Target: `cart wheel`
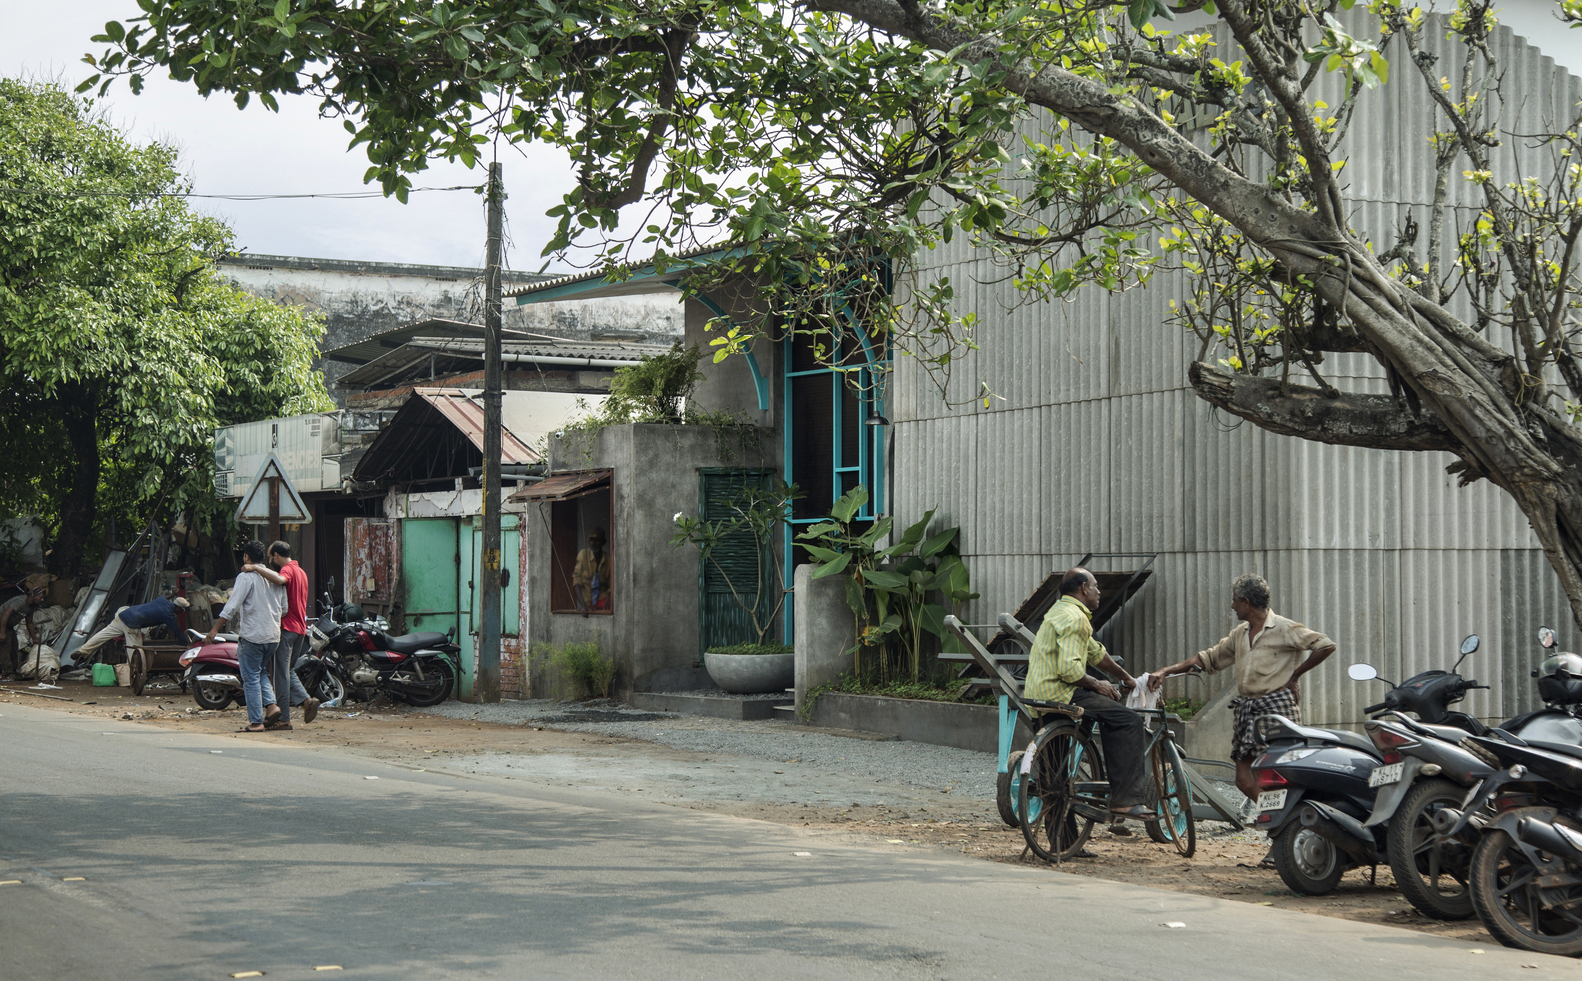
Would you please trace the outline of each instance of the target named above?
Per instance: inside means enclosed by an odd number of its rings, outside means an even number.
[[[1157,794],[1158,829],[1168,838],[1183,857],[1191,858],[1195,851],[1195,819],[1192,809],[1189,782],[1173,744],[1167,740],[1155,745],[1153,755],[1153,772]]]
[[[1046,862],[1059,862],[1075,856],[1087,841],[1095,821],[1077,810],[1077,804],[1086,803],[1082,797],[1083,785],[1102,784],[1105,778],[1098,752],[1086,734],[1077,725],[1058,723],[1041,729],[1032,751],[1034,755],[1030,770],[1020,781],[1018,804],[1023,835],[1033,852]]]
[[[1020,826],[1016,808],[1016,802],[1018,794],[1018,782],[1020,763],[1026,750],[1014,750],[1009,755],[1007,772],[998,774],[996,799],[998,810],[1003,822],[1009,827],[1016,828]]]
[[[131,691],[135,695],[142,695],[147,682],[146,658],[143,650],[139,648],[134,648],[129,651],[129,677]]]

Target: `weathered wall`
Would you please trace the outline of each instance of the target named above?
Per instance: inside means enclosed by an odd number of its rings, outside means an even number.
[[[1477,631],[1484,644],[1463,669],[1495,689],[1471,693],[1465,705],[1481,717],[1503,719],[1535,705],[1529,670],[1540,658],[1534,635],[1541,622],[1556,626],[1567,649],[1578,644],[1568,607],[1525,521],[1507,497],[1485,482],[1462,490],[1443,472],[1451,457],[1334,447],[1274,436],[1216,412],[1192,394],[1184,375],[1198,343],[1166,320],[1168,301],[1186,293],[1179,277],[1161,273],[1147,288],[1115,296],[1087,289],[1066,304],[1026,304],[997,269],[961,238],[922,257],[919,277],[950,276],[961,306],[984,318],[976,336],[981,348],[954,367],[948,407],[914,358],[898,358],[893,404],[896,518],[903,523],[938,505],[938,520],[961,525],[963,550],[980,598],[963,618],[980,624],[1016,607],[1050,571],[1064,569],[1087,552],[1159,553],[1153,581],[1129,605],[1108,636],[1135,672],[1175,661],[1217,641],[1233,625],[1227,585],[1240,572],[1259,572],[1271,581],[1274,609],[1330,634],[1340,653],[1302,683],[1307,719],[1324,724],[1352,724],[1385,688],[1349,681],[1345,665],[1366,659],[1392,680],[1454,661],[1461,636]],[[1342,174],[1359,203],[1359,226],[1381,233],[1394,228],[1432,189],[1431,162],[1424,162],[1433,114],[1420,83],[1406,73],[1363,103],[1352,126],[1352,160]],[[1535,133],[1546,118],[1564,118],[1582,94],[1577,80],[1502,28],[1495,44],[1508,80],[1527,102],[1508,109],[1503,128]],[[1343,389],[1385,391],[1377,365],[1351,354],[1328,359],[1324,376]],[[1171,681],[1172,690],[1202,698],[1232,681],[1227,673],[1208,679]],[[981,380],[1003,397],[986,408],[971,399]],[[1097,562],[1108,568],[1134,568],[1135,558]],[[1424,43],[1444,44],[1431,29]]]
[[[594,640],[620,664],[619,690],[685,690],[709,684],[698,662],[697,551],[670,547],[675,512],[697,510],[700,467],[765,465],[738,445],[734,462],[720,460],[716,431],[704,426],[629,425],[606,428],[596,437],[589,455],[580,444],[553,438],[550,445],[552,470],[613,469],[611,542],[614,613],[602,616],[549,612],[551,561],[548,533],[549,505],[526,504],[523,528],[525,633],[529,642],[561,644]],[[539,696],[553,694],[565,687],[543,663],[532,664],[531,690]]]
[[[320,350],[328,350],[359,341],[380,332],[432,318],[482,322],[482,269],[263,255],[244,255],[221,260],[221,271],[238,286],[256,295],[324,314],[326,331]],[[676,297],[661,296],[519,306],[508,301],[502,310],[505,328],[584,339],[618,336],[630,339],[663,341],[682,335],[683,313]],[[502,277],[506,289],[538,282],[549,277],[506,270]],[[333,363],[320,363],[329,386],[350,367]]]

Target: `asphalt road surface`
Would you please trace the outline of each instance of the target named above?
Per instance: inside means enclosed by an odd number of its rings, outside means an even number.
[[[1539,978],[1582,971],[1575,961],[1504,950],[1491,939],[1479,949],[1404,931],[893,846],[835,844],[788,827],[674,808],[620,792],[597,793],[518,779],[407,769],[333,750],[292,747],[288,737],[215,737],[7,705],[0,712],[0,880],[0,923],[0,980],[220,979],[255,970],[270,979],[578,978],[823,979],[1274,979]]]

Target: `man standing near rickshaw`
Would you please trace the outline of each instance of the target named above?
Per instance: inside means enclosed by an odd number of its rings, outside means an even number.
[[[1267,582],[1259,575],[1245,574],[1233,581],[1231,606],[1240,623],[1215,646],[1149,675],[1149,687],[1157,691],[1167,677],[1198,669],[1213,673],[1235,665],[1238,695],[1229,703],[1235,719],[1231,755],[1236,767],[1236,786],[1251,800],[1256,800],[1259,791],[1250,764],[1259,751],[1258,718],[1277,713],[1300,723],[1299,678],[1329,657],[1337,648],[1327,636],[1269,610],[1270,595]]]
[[[1151,820],[1156,816],[1146,804],[1143,761],[1144,729],[1141,715],[1119,703],[1120,693],[1113,684],[1087,674],[1090,665],[1123,679],[1123,688],[1135,688],[1135,679],[1111,658],[1104,646],[1093,637],[1091,618],[1099,604],[1100,592],[1095,576],[1080,566],[1065,573],[1060,584],[1061,599],[1045,615],[1030,652],[1024,695],[1029,699],[1067,703],[1083,708],[1084,716],[1098,719],[1110,784],[1110,807],[1117,820],[1124,818]]]

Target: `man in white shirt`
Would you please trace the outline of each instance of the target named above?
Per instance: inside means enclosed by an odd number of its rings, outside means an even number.
[[[285,587],[271,583],[255,572],[244,571],[237,576],[231,596],[203,642],[210,643],[223,624],[234,623],[238,638],[237,651],[249,724],[238,731],[266,732],[265,723],[281,714],[271,680],[263,670],[266,659],[274,654],[280,642],[281,621],[288,600]],[[265,559],[265,546],[257,540],[246,543],[242,552],[248,562],[262,565]]]

